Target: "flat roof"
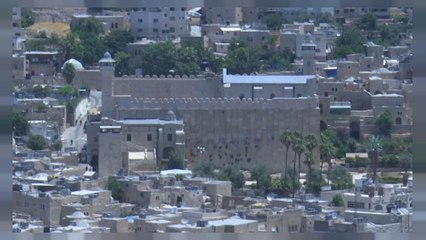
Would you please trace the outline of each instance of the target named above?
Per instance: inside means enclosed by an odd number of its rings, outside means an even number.
[[[48,51],[27,51],[23,53],[25,54],[24,55],[32,54],[37,55],[55,55],[59,53],[56,51],[52,52]]]
[[[317,77],[314,75],[227,75],[226,70],[224,68],[223,81],[224,84],[306,84],[308,79],[312,79]]]
[[[230,218],[222,220],[209,221],[208,224],[209,225],[216,226],[233,225],[239,225],[253,223],[257,223],[257,221],[256,220],[252,220],[242,219],[238,217],[234,217]]]
[[[172,121],[157,119],[127,119],[129,120],[124,120],[118,121],[126,125],[158,125],[175,124],[181,124],[184,122],[180,120],[172,120]]]
[[[93,194],[102,192],[98,190],[81,190],[79,191],[75,191],[71,192],[71,195],[76,195],[80,196]]]

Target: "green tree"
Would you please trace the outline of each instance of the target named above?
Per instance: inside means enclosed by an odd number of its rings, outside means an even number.
[[[343,198],[340,194],[336,194],[335,196],[334,194],[332,201],[332,205],[336,207],[344,207],[344,202]]]
[[[293,182],[292,180],[293,188],[292,195],[295,196],[296,186],[300,182],[296,181],[298,178],[296,172],[296,170],[297,156],[301,154],[304,150],[302,151],[302,143],[301,141],[303,137],[301,133],[295,131],[294,133],[293,131],[292,145],[292,149],[294,153],[293,168],[293,172],[292,176]]]
[[[48,86],[46,86],[36,85],[32,87],[31,91],[37,99],[38,98],[45,98],[50,94],[51,90],[52,89]]]
[[[107,49],[103,43],[103,40],[99,37],[83,35],[84,36],[80,36],[81,41],[84,47],[84,51],[83,60],[84,65],[92,65],[98,63],[98,61],[102,58],[103,54],[107,51]]]
[[[24,115],[25,114],[19,113],[14,113],[12,119],[12,126],[14,135],[19,136],[23,136],[27,134],[29,129],[29,125],[27,120]]]
[[[126,52],[126,48],[127,44],[133,42],[133,37],[130,31],[128,30],[115,30],[106,35],[104,39],[104,44],[110,53],[111,53],[114,57],[116,53],[121,52]]]
[[[40,150],[46,149],[48,145],[46,140],[43,136],[39,135],[31,135],[28,141],[27,146],[29,148],[35,151]]]
[[[75,110],[78,104],[78,100],[74,98],[74,99],[69,100],[66,105],[67,117],[67,122],[71,124],[74,124],[74,118]]]
[[[218,179],[221,180],[226,181],[230,181],[232,182],[232,186],[234,189],[238,189],[243,187],[245,182],[244,176],[240,170],[236,167],[232,166],[227,166],[225,167],[220,169],[218,176]]]
[[[162,42],[150,45],[143,51],[142,56],[142,70],[144,75],[159,75],[163,74],[165,75],[169,74],[169,71],[175,69],[175,60],[176,62],[175,55],[176,49],[175,45],[171,42]]]
[[[297,181],[300,182],[301,166],[301,159],[302,155],[306,150],[306,142],[304,137],[302,136],[301,135],[298,139],[297,143],[296,141],[295,149],[297,153],[298,157],[298,170]]]
[[[91,36],[89,35],[95,36],[99,36],[99,35],[104,33],[104,29],[102,25],[101,21],[94,17],[88,17],[90,18],[85,18],[77,22],[77,24],[76,24],[71,27],[71,31],[79,35],[84,35]]]
[[[346,57],[346,55],[354,53],[363,53],[364,49],[363,44],[367,42],[367,38],[364,35],[358,28],[352,27],[346,27],[348,28],[344,28],[341,34],[336,40],[336,45],[333,51],[333,57],[336,58],[341,58]]]
[[[322,174],[323,167],[323,163],[325,162],[329,164],[327,174],[328,181],[330,180],[329,177],[331,166],[331,160],[335,155],[337,151],[336,147],[333,144],[334,136],[331,132],[327,131],[325,131],[321,133],[320,157],[321,161],[321,163],[320,170]]]
[[[174,69],[176,74],[180,75],[187,74],[185,75],[195,74],[199,73],[200,69],[200,64],[201,60],[197,54],[197,50],[191,47],[186,47],[184,48],[180,48],[176,50],[176,58],[175,69]]]
[[[312,151],[308,151],[310,152],[305,153],[305,159],[304,163],[308,168],[308,191],[311,191],[312,179],[312,167],[314,164],[313,155]]]
[[[63,70],[63,74],[66,80],[67,84],[71,84],[73,79],[74,79],[76,73],[76,69],[74,67],[71,63],[66,63]]]
[[[65,37],[65,38],[60,41],[60,45],[59,52],[60,58],[64,61],[73,58],[81,62],[83,61],[84,55],[84,47],[81,41],[76,34],[70,33]]]
[[[376,30],[377,26],[377,17],[371,13],[367,13],[357,20],[355,25],[360,29],[367,30]]]
[[[400,166],[404,171],[406,173],[410,170],[412,169],[412,157],[408,155],[403,155],[400,160]]]
[[[382,141],[379,137],[373,136],[371,136],[368,140],[367,145],[367,149],[370,160],[371,159],[373,171],[373,175],[372,177],[373,183],[376,183],[378,159],[382,151]]]
[[[384,111],[386,112],[381,113],[376,120],[375,124],[378,129],[378,131],[379,135],[386,136],[390,136],[393,124],[392,117],[389,111]]]
[[[48,108],[44,103],[40,102],[36,104],[37,113],[38,112],[45,112],[47,109]]]
[[[27,8],[21,8],[21,26],[22,28],[26,28],[34,24],[35,23],[35,19],[31,10]]]
[[[62,142],[59,140],[58,140],[52,145],[52,149],[56,151],[60,151],[62,148]]]
[[[253,49],[242,47],[238,47],[235,49],[231,50],[228,54],[225,59],[225,63],[224,64],[230,74],[250,74],[256,72],[260,70],[260,62],[258,57],[256,53]]]
[[[329,178],[332,182],[332,188],[338,190],[351,188],[353,185],[352,181],[352,177],[349,171],[344,167],[340,166],[335,166],[330,172]]]
[[[252,171],[252,177],[256,182],[256,187],[259,189],[261,189],[266,193],[270,190],[271,186],[271,177],[269,171],[266,167],[265,165],[258,165],[260,166],[256,166]]]
[[[168,169],[185,169],[185,162],[183,158],[173,151],[170,154],[169,160],[168,163]]]
[[[121,51],[118,51],[114,56],[114,60],[116,61],[115,70],[115,75],[117,76],[128,75],[132,73],[132,67],[130,64],[130,55],[125,52]]]
[[[288,151],[290,147],[293,143],[293,137],[294,137],[292,132],[288,131],[285,131],[281,136],[281,143],[285,146],[286,150],[285,162],[284,175],[284,180],[287,180],[288,162]]]
[[[124,195],[124,190],[121,184],[114,178],[110,178],[108,182],[108,184],[107,189],[110,190],[113,198],[121,202],[125,199],[123,199]]]
[[[285,17],[281,16],[283,15],[279,13],[273,13],[262,17],[262,23],[266,25],[268,29],[275,31],[281,29],[282,25],[283,24],[288,23],[288,22]]]
[[[214,167],[212,163],[211,162],[207,162],[203,161],[194,166],[193,170],[194,176],[201,177],[213,177],[214,175]]]

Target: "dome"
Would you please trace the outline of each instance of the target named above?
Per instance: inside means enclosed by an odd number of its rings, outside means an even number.
[[[171,110],[170,110],[166,113],[165,120],[171,121],[176,120],[176,116],[174,112]]]
[[[110,64],[111,63],[115,63],[115,60],[112,58],[110,53],[109,52],[105,52],[102,58],[99,62],[100,63],[106,63]]]
[[[112,59],[111,54],[109,52],[105,52],[103,58],[106,59]]]
[[[75,69],[78,70],[83,70],[84,68],[82,64],[78,61],[74,59],[71,59],[67,60],[63,65],[63,69],[67,63],[68,63],[72,64]]]

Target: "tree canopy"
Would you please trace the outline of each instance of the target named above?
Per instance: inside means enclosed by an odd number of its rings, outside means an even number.
[[[63,70],[63,74],[66,80],[67,84],[71,84],[73,79],[74,79],[76,73],[76,69],[74,67],[71,63],[66,63]]]
[[[13,131],[16,136],[23,136],[27,134],[29,129],[29,125],[27,120],[24,115],[25,114],[19,113],[14,113],[12,119],[12,125]]]
[[[386,136],[390,136],[393,124],[392,117],[389,111],[384,111],[386,112],[381,113],[376,120],[375,124],[377,128],[378,132],[379,135]]]
[[[31,135],[28,141],[27,146],[29,148],[36,151],[46,149],[48,145],[46,140],[43,136],[39,135]]]
[[[237,167],[233,166],[227,166],[225,167],[220,169],[218,176],[219,181],[220,180],[227,181],[231,181],[232,183],[233,188],[238,189],[238,188],[242,188],[244,186],[245,180],[244,176],[240,170]]]
[[[349,54],[356,53],[362,53],[364,52],[364,48],[363,44],[367,43],[367,39],[364,35],[362,31],[355,27],[347,27],[345,28],[344,28],[341,34],[336,40],[336,45],[333,51],[333,57],[336,58],[341,58],[345,57]]]
[[[31,10],[27,8],[21,8],[21,26],[22,28],[26,28],[34,24],[35,23],[35,19],[33,14]]]
[[[168,169],[184,169],[185,167],[185,163],[183,158],[173,151],[170,154],[169,160],[168,163]]]

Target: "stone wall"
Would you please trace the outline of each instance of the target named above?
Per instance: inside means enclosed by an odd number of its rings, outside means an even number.
[[[319,127],[320,117],[317,98],[276,99],[272,100],[258,99],[253,100],[247,99],[210,99],[206,98],[180,99],[133,99],[129,97],[114,98],[117,109],[115,118],[120,119],[147,119],[162,118],[168,110],[173,110],[178,120],[183,118],[185,135],[185,156],[191,164],[200,161],[210,161],[217,167],[222,167],[228,165],[237,165],[243,168],[250,168],[262,162],[274,172],[280,172],[283,168],[282,161],[286,151],[280,141],[280,136],[285,130],[298,131],[305,135],[313,134],[319,137]],[[205,147],[205,151],[201,153],[197,152],[197,147]],[[291,149],[288,156],[292,156]],[[318,154],[313,155],[318,159]]]

